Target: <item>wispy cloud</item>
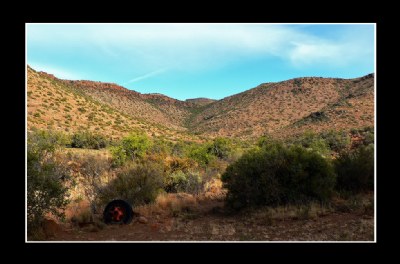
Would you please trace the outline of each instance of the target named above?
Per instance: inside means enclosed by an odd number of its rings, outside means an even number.
[[[34,70],[39,71],[43,71],[53,75],[58,78],[62,79],[75,80],[79,80],[83,77],[76,73],[57,66],[49,65],[40,63],[32,62],[28,62],[28,63]]]
[[[168,69],[165,68],[161,69],[154,71],[148,73],[134,78],[122,84],[125,85],[131,83],[140,81],[141,80],[149,78],[160,74],[166,71]]]
[[[74,70],[78,67],[84,72],[91,69],[83,69],[80,62],[91,63],[95,62],[97,68],[101,68],[107,74],[112,71],[117,72],[121,80],[128,79],[131,73],[150,72],[129,80],[125,84],[140,81],[162,73],[167,68],[174,72],[194,72],[218,69],[242,60],[255,58],[265,60],[276,58],[290,66],[296,68],[315,66],[322,67],[364,65],[365,60],[373,57],[373,41],[371,31],[372,27],[349,27],[349,34],[336,33],[330,33],[330,28],[327,24],[323,34],[309,30],[307,25],[300,26],[269,24],[49,24],[28,24],[27,38],[29,46],[36,47],[48,51],[54,50],[52,58],[68,59],[72,65],[77,60]],[[64,54],[75,54],[73,59]],[[123,69],[119,70],[118,65],[123,65]]]

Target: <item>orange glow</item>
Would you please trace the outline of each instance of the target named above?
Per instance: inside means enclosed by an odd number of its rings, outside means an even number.
[[[113,216],[113,221],[121,221],[122,218],[124,214],[123,210],[119,207],[115,207],[113,211],[112,210]]]

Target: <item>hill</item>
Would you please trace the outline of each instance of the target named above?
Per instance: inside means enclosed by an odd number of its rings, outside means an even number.
[[[348,129],[374,125],[374,75],[370,74],[361,78],[354,79],[320,78],[315,77],[305,78],[299,78],[277,83],[266,83],[249,90],[223,99],[212,104],[194,118],[189,129],[200,134],[206,133],[213,136],[244,137],[257,137],[265,133],[272,134],[276,136],[290,135],[308,130],[321,131],[329,129]]]
[[[86,81],[75,81],[61,80],[50,74],[42,72],[37,72],[28,66],[27,75],[27,120],[28,130],[33,128],[48,129],[70,133],[81,130],[87,130],[113,138],[119,138],[133,131],[143,131],[151,136],[162,136],[173,140],[178,139],[197,140],[196,137],[175,130],[173,126],[163,126],[163,124],[169,125],[171,121],[159,110],[144,100],[135,92],[114,84]],[[129,111],[129,106],[135,107]]]
[[[223,136],[247,139],[255,138],[267,133],[279,137],[286,137],[309,130],[318,131],[358,128],[374,125],[374,75],[370,74],[360,78],[350,79],[312,77],[297,78],[281,82],[262,84],[252,89],[218,100],[203,98],[189,99],[182,101],[160,94],[142,94],[125,88],[116,84],[82,80],[78,81],[61,80],[50,74],[35,71],[28,66],[28,127],[51,128],[68,132],[87,129],[114,137],[119,137],[133,130],[142,130],[153,136],[163,136],[174,138],[196,139],[198,135],[209,137]]]

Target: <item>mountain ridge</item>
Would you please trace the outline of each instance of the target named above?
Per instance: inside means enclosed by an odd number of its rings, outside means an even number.
[[[102,109],[107,107],[124,115],[135,122],[143,122],[151,126],[168,128],[179,133],[187,133],[210,137],[222,136],[244,138],[253,138],[265,134],[271,134],[279,136],[285,136],[306,130],[347,129],[354,127],[374,125],[374,81],[375,75],[373,73],[357,78],[350,79],[338,78],[308,77],[293,78],[285,81],[265,83],[237,94],[231,95],[219,100],[215,100],[207,98],[193,98],[182,101],[159,93],[153,93],[143,94],[116,84],[84,80],[67,80],[59,79],[51,74],[43,72],[37,72],[28,66],[28,93],[36,92],[38,87],[44,89],[41,84],[46,82],[46,88],[62,94],[66,91],[59,87],[65,87],[83,96],[90,98],[94,103],[104,105]],[[36,119],[35,114],[30,109],[28,101],[29,116],[31,121]],[[33,104],[36,100],[34,95],[29,101]],[[47,102],[54,100],[54,98],[46,98]],[[97,126],[97,130],[101,130],[102,126]],[[73,115],[66,113],[63,117]],[[126,124],[125,131],[130,130]],[[39,105],[45,103],[41,99]],[[92,111],[92,115],[96,115],[96,111]],[[62,112],[68,112],[63,107]],[[71,107],[75,110],[80,107]],[[351,105],[357,105],[356,109]],[[61,126],[61,130],[66,128]]]

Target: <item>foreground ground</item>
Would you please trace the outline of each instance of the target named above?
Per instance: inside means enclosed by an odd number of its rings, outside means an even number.
[[[373,204],[367,204],[371,199],[371,195],[362,199],[339,200],[329,207],[322,207],[314,204],[308,207],[289,207],[273,209],[264,208],[249,210],[233,214],[225,210],[223,200],[216,200],[204,199],[191,204],[191,206],[182,206],[175,210],[169,210],[168,206],[154,208],[144,207],[136,209],[137,215],[130,225],[112,225],[90,224],[79,227],[75,225],[63,224],[59,230],[50,236],[47,240],[56,241],[356,241],[374,241],[374,227]]]

